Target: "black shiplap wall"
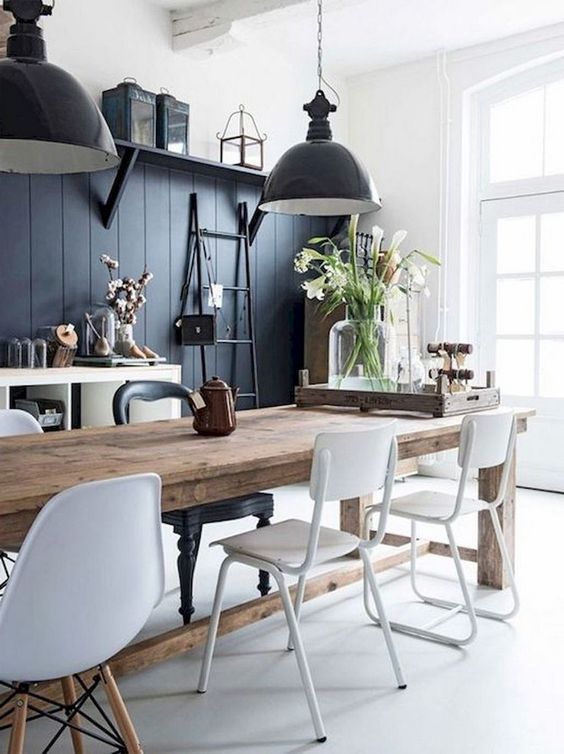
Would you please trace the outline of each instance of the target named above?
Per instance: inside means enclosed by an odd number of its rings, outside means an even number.
[[[135,337],[175,363],[182,363],[184,384],[196,387],[202,382],[198,350],[177,346],[171,324],[177,315],[186,257],[189,193],[197,191],[201,227],[235,232],[237,202],[247,201],[251,215],[258,200],[258,189],[244,183],[215,179],[138,164],[131,177],[112,228],[106,231],[99,218],[99,203],[106,199],[113,177],[113,172],[72,176],[0,176],[0,338],[33,336],[38,326],[68,321],[79,325],[85,308],[103,299],[108,275],[98,259],[103,252],[119,259],[122,275],[138,276],[146,265],[155,275],[147,291],[147,304],[135,328]],[[323,220],[267,215],[252,250],[259,374],[262,406],[290,402],[303,350],[302,298],[292,262],[294,253],[307,238],[324,232],[327,224]],[[245,346],[208,348],[208,369],[240,385],[244,393],[250,389],[248,351]],[[210,251],[216,265],[218,281],[227,285],[242,281],[243,266],[237,264],[235,243],[223,240],[210,241]],[[225,316],[232,323],[242,322],[240,306],[225,293]]]

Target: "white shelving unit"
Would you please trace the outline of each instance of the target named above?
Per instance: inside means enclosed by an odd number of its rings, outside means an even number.
[[[63,401],[65,405],[64,429],[71,429],[72,413],[72,385],[80,385],[80,423],[82,427],[103,426],[113,425],[112,404],[113,396],[118,387],[128,381],[143,380],[158,380],[181,383],[181,365],[163,364],[153,366],[103,368],[99,367],[78,367],[43,369],[0,369],[0,409],[11,407],[11,395],[14,388],[26,387],[26,398],[49,398]],[[153,403],[134,402],[131,407],[131,422],[178,418],[181,414],[180,401],[164,400]]]

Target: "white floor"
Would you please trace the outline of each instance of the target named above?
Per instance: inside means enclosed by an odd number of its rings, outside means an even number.
[[[304,608],[303,634],[328,733],[327,744],[312,743],[313,733],[293,655],[284,651],[286,632],[281,614],[219,640],[208,694],[201,696],[195,693],[201,650],[119,681],[147,754],[203,754],[207,752],[233,754],[279,754],[320,751],[324,754],[559,754],[564,753],[564,599],[558,560],[564,527],[564,496],[519,489],[517,529],[518,558],[517,569],[523,608],[510,625],[481,619],[479,639],[464,651],[396,634],[396,641],[408,682],[407,691],[397,691],[380,631],[364,615],[359,584],[308,603]],[[225,532],[248,529],[248,521],[206,528],[196,579],[196,617],[209,613],[220,552],[206,548],[209,541]],[[391,616],[425,621],[430,608],[402,602],[412,599],[405,567],[383,574],[383,593]],[[445,594],[453,592],[451,561],[428,555],[421,561],[422,585]],[[304,488],[287,488],[276,491],[276,517],[307,517],[309,510]],[[169,550],[171,589],[164,604],[155,614],[144,635],[177,625],[177,593],[173,590],[174,552]],[[243,567],[231,573],[227,605],[255,597],[257,574]],[[25,753],[41,752],[51,728],[47,723],[31,723]],[[475,519],[460,524],[459,544],[475,543]],[[453,483],[414,477],[401,490],[432,485],[445,488]],[[326,523],[335,525],[339,516],[336,504],[327,511]],[[71,745],[65,739],[51,751],[69,754]],[[7,734],[0,734],[0,751],[7,749]],[[393,531],[403,531],[402,522],[393,521]],[[106,750],[88,743],[88,753]],[[469,577],[475,579],[475,567],[468,566]],[[457,617],[449,627],[465,619]],[[485,599],[504,599],[496,594]]]

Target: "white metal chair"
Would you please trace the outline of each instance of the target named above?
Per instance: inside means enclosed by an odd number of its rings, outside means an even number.
[[[29,434],[41,434],[43,431],[38,421],[30,414],[24,411],[18,410],[2,409],[0,412],[0,437],[15,436]],[[2,549],[0,549],[0,564],[3,574],[0,578],[0,597],[5,589],[10,573],[10,569],[16,561],[11,554],[17,552],[19,548],[10,543],[1,543]]]
[[[516,439],[516,420],[511,408],[490,413],[467,415],[462,422],[458,461],[461,470],[457,495],[427,490],[392,499],[389,513],[411,521],[411,560],[410,575],[413,591],[423,602],[448,610],[442,615],[421,627],[394,622],[389,623],[393,630],[455,646],[467,645],[475,639],[477,632],[477,616],[499,620],[506,620],[514,616],[519,608],[519,599],[512,564],[496,510],[505,497]],[[453,523],[461,516],[478,513],[480,511],[489,511],[494,531],[508,577],[512,599],[512,607],[504,612],[499,612],[477,607],[471,599],[452,527]],[[418,523],[444,525],[463,597],[462,603],[424,595],[417,586],[417,551],[416,540]],[[467,497],[465,493],[470,470],[474,468],[489,468],[503,465],[498,495],[493,502]],[[461,612],[467,613],[469,621],[469,632],[461,638],[431,630]],[[375,613],[370,602],[369,584],[365,581],[365,603],[367,612],[375,623],[382,624],[378,604]],[[384,528],[386,515],[380,504],[367,509],[367,527],[373,515],[380,512],[384,517]],[[383,527],[380,521],[379,530]]]
[[[107,661],[135,637],[164,593],[164,571],[160,519],[161,479],[153,473],[82,484],[56,495],[39,513],[24,542],[0,604],[0,683],[11,690],[0,708],[0,718],[11,719],[9,754],[23,754],[26,719],[45,716],[60,726],[44,751],[48,751],[66,729],[70,730],[75,754],[83,753],[82,735],[103,743],[115,752],[141,754],[142,749]],[[32,686],[34,682],[62,679],[65,704],[50,701]],[[99,685],[105,689],[115,722],[101,708],[93,694]],[[99,721],[83,708],[89,699],[101,715]],[[97,669],[83,679],[78,675],[91,668]],[[77,696],[73,675],[80,686]],[[82,718],[90,724],[83,727]]]
[[[288,520],[260,529],[230,537],[213,543],[223,547],[227,555],[220,569],[198,689],[201,694],[207,690],[211,664],[217,633],[226,578],[230,566],[236,562],[269,571],[277,583],[290,633],[289,649],[294,649],[317,739],[320,743],[327,739],[298,625],[305,590],[307,574],[313,566],[350,553],[360,546],[365,566],[372,575],[370,582],[372,592],[381,612],[387,644],[399,687],[405,688],[405,684],[386,620],[369,556],[371,547],[352,534],[320,526],[324,502],[357,497],[372,493],[386,484],[384,496],[385,506],[389,504],[397,454],[395,436],[395,422],[391,421],[366,431],[323,433],[316,438],[310,484],[310,496],[314,504],[311,524],[300,520]],[[293,606],[285,575],[299,577]]]

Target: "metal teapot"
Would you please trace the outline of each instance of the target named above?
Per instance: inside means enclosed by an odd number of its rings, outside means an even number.
[[[189,401],[194,417],[193,428],[202,435],[219,436],[230,435],[236,428],[236,421],[235,404],[240,388],[232,388],[215,375],[211,380],[209,380],[197,391],[192,392],[189,396]]]

